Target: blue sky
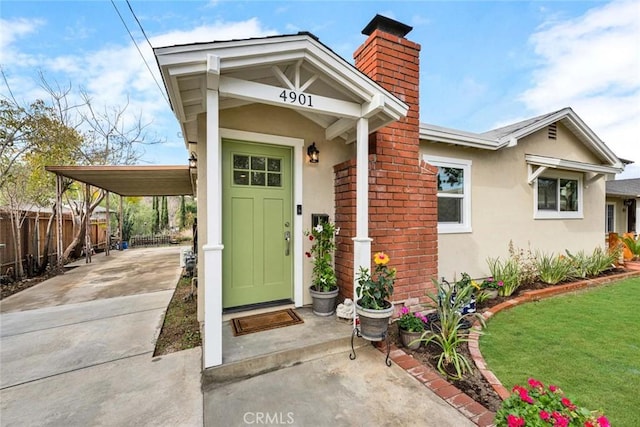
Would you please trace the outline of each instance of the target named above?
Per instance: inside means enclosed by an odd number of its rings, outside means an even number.
[[[252,2],[230,1],[129,1],[153,46],[311,31],[333,50],[351,62],[353,52],[364,40],[361,30],[377,12],[415,27],[407,37],[421,44],[421,122],[479,132],[569,106],[621,157],[640,162],[640,0],[608,2],[596,1],[498,1],[410,1],[324,1]],[[186,156],[175,120],[110,1],[3,1],[0,5],[0,61],[15,95],[26,102],[44,95],[38,85],[38,71],[62,84],[72,83],[75,89],[84,88],[99,106],[123,105],[129,100],[129,112],[151,122],[149,131],[167,138],[166,144],[146,148],[145,162],[163,164],[186,164]],[[156,63],[125,1],[115,2],[158,80]],[[640,165],[632,165],[622,177],[640,177]]]

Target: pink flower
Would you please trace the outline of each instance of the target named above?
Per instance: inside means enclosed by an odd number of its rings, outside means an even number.
[[[519,387],[518,390],[517,390],[522,401],[523,401],[533,405],[534,401],[528,394],[528,391],[525,389],[521,387]]]
[[[558,390],[557,386],[553,385],[549,385],[549,390],[552,392],[556,392]]]
[[[601,417],[597,418],[598,426],[601,427],[610,427],[610,423],[608,419],[604,416],[599,416]]]
[[[521,427],[525,425],[525,423],[524,419],[516,416],[512,414],[509,414],[507,418],[508,427]]]
[[[502,281],[498,281],[497,285],[501,287],[504,286],[504,282]]]
[[[539,413],[539,417],[543,420],[545,421],[549,420],[550,416],[551,415],[547,412],[543,410],[542,409]]]
[[[561,400],[561,402],[564,406],[573,411],[574,410],[576,409],[576,405],[571,402],[569,398],[563,397]]]
[[[405,306],[404,305],[401,309],[401,314],[404,315],[405,315],[409,313],[409,309]]]
[[[544,388],[543,384],[539,381],[533,378],[529,378],[528,383],[531,388]]]

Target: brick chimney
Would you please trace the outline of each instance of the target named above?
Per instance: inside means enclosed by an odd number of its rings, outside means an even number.
[[[370,135],[369,178],[369,236],[373,239],[372,252],[384,251],[391,257],[390,265],[397,268],[397,277],[393,299],[394,303],[413,306],[426,301],[425,293],[433,288],[431,278],[437,278],[437,204],[436,177],[437,169],[421,161],[419,157],[419,59],[420,45],[404,38],[413,28],[377,14],[361,33],[369,37],[354,53],[355,67],[410,106],[407,116]],[[343,297],[351,297],[353,290],[353,244],[350,239],[355,235],[355,159],[335,166],[336,221],[341,228],[336,256],[336,269]]]

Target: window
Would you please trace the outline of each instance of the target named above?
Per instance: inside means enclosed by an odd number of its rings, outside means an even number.
[[[438,233],[454,233],[471,232],[471,161],[452,158],[429,156],[425,155],[424,160],[438,168],[437,182],[438,200],[437,199],[438,229]]]
[[[609,203],[607,203],[606,208],[606,222],[605,227],[606,233],[611,233],[615,232],[615,204]]]
[[[269,187],[282,187],[281,177],[282,173],[281,168],[281,159],[255,156],[233,154],[233,182],[235,185]]]
[[[559,173],[554,176],[543,176],[538,178],[535,183],[535,212],[534,217],[538,219],[582,218],[582,179],[580,175]]]

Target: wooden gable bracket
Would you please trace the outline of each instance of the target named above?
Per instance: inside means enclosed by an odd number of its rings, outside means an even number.
[[[536,169],[534,171],[533,166],[534,165],[528,164],[528,185],[532,185],[535,180],[547,169],[547,166],[540,166]]]

